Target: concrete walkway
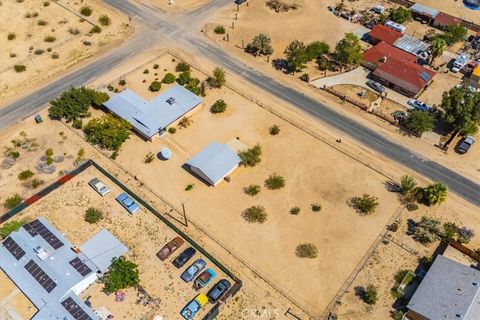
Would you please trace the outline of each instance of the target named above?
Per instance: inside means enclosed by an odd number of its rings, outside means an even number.
[[[348,84],[355,85],[370,89],[365,83],[369,80],[367,77],[370,72],[369,70],[363,67],[359,67],[351,71],[336,75],[317,79],[310,82],[313,85],[318,88],[322,88],[325,84],[327,87],[331,86],[343,84]],[[408,108],[410,108],[407,103],[409,98],[391,89],[386,88],[388,98]]]

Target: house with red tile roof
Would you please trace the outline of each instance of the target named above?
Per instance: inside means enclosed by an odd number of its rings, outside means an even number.
[[[395,47],[385,42],[381,41],[381,42],[364,52],[362,65],[367,68],[371,70],[375,70],[380,62],[387,60],[390,56],[398,60],[404,61],[417,62],[417,57],[412,54]]]
[[[435,17],[433,24],[436,27],[442,29],[448,26],[453,25],[457,25],[461,23],[460,19],[454,16],[441,12]]]
[[[376,24],[369,33],[369,37],[372,43],[376,44],[382,41],[392,45],[394,44],[396,40],[397,40],[404,35],[401,32],[394,30],[382,24]]]

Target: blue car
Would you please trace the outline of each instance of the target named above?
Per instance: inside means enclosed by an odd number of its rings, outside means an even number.
[[[134,214],[138,211],[140,210],[140,208],[130,197],[127,193],[124,192],[117,196],[116,199],[129,213]]]
[[[430,106],[428,105],[427,104],[415,99],[411,99],[406,103],[415,109],[420,111],[427,112],[430,110]]]
[[[182,273],[181,278],[182,279],[186,282],[188,282],[192,281],[195,277],[201,270],[205,268],[206,264],[206,262],[202,259],[198,259],[191,265]]]

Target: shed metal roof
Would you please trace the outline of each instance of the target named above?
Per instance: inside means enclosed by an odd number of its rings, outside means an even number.
[[[399,38],[395,41],[393,45],[398,48],[415,55],[418,55],[423,52],[427,50],[430,46],[429,44],[416,38],[409,35],[403,35],[403,36]]]
[[[418,14],[429,16],[433,18],[435,18],[439,13],[439,11],[437,10],[418,3],[417,3],[410,7],[410,9],[411,11]]]
[[[100,232],[86,242],[80,247],[81,251],[87,258],[90,261],[103,273],[108,270],[113,258],[117,258],[123,255],[128,252],[128,248],[123,244],[114,236],[111,233],[104,229],[103,228]]]

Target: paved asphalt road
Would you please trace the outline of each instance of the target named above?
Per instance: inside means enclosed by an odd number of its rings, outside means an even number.
[[[129,15],[147,28],[126,44],[93,63],[50,84],[31,95],[0,109],[0,129],[28,116],[39,110],[51,99],[70,86],[76,86],[86,83],[104,72],[125,61],[130,57],[146,49],[166,37],[174,39],[179,46],[206,56],[217,64],[246,79],[254,86],[280,98],[297,107],[327,124],[338,129],[351,138],[365,145],[375,151],[427,177],[433,181],[440,181],[446,184],[451,191],[480,207],[480,186],[467,178],[433,161],[426,159],[402,146],[391,141],[384,136],[339,113],[317,101],[258,72],[232,57],[223,50],[205,41],[195,33],[191,32],[192,26],[202,22],[204,17],[220,7],[231,2],[226,0],[214,0],[202,8],[178,17],[170,17],[146,7],[139,7],[124,0],[104,0],[109,4]]]

